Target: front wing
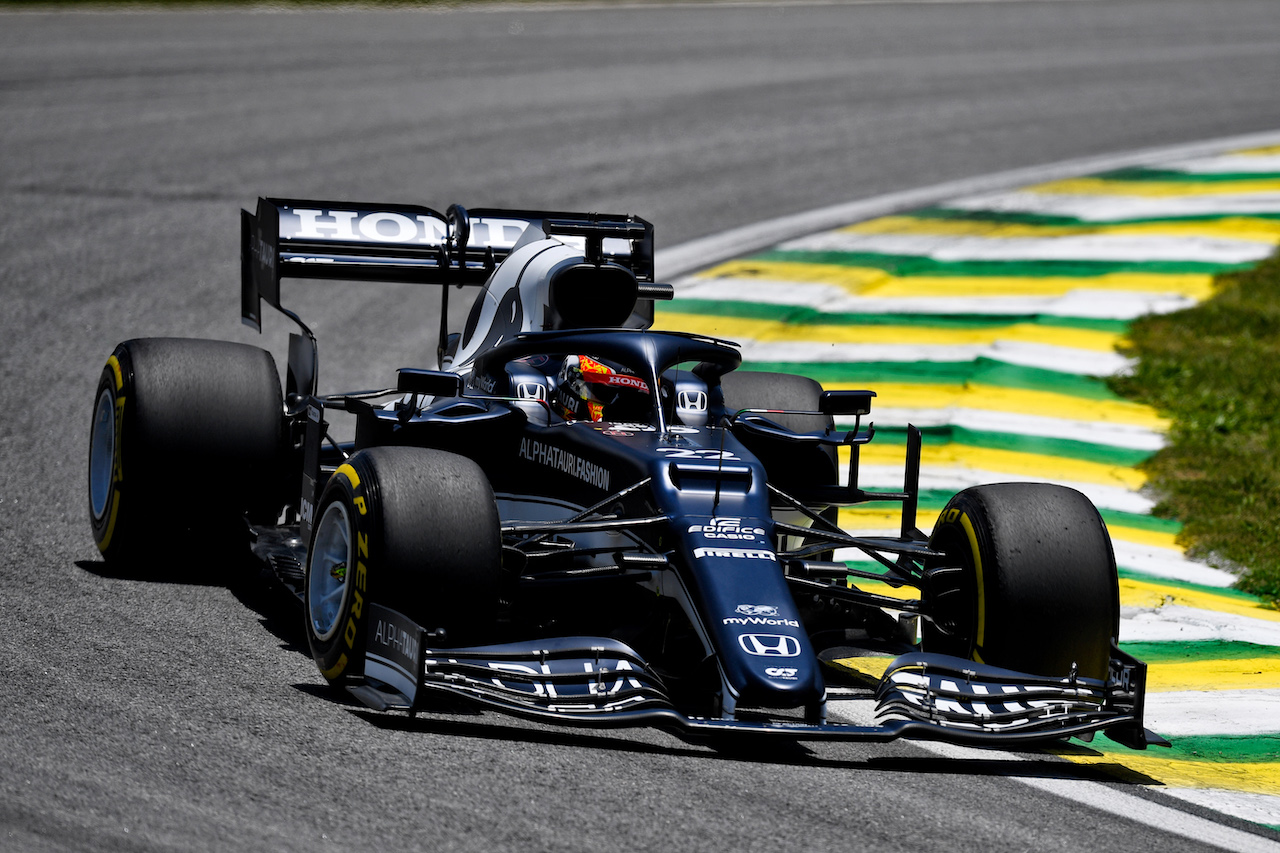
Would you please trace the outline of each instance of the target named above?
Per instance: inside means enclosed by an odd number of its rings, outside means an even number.
[[[1135,750],[1168,743],[1142,726],[1146,665],[1112,646],[1111,673],[1106,681],[1081,677],[1045,678],[986,666],[946,655],[915,653],[901,656],[890,665],[875,692],[876,725],[726,720],[686,716],[673,705],[660,677],[626,644],[604,637],[568,637],[471,648],[431,649],[432,635],[398,612],[372,604],[364,680],[347,688],[360,701],[374,710],[418,712],[429,694],[450,694],[512,715],[548,722],[606,727],[653,726],[673,729],[691,735],[747,733],[801,740],[831,739],[885,742],[900,738],[944,741],[968,745],[1010,748],[1099,732]]]

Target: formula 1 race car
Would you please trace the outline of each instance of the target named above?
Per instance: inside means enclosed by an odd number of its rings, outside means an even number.
[[[97,388],[90,439],[89,504],[94,537],[107,562],[145,561],[176,534],[244,544],[301,603],[311,653],[323,677],[373,709],[418,712],[443,693],[530,719],[602,726],[657,725],[695,736],[735,733],[886,741],[901,736],[1003,746],[1102,733],[1136,750],[1162,741],[1142,726],[1146,666],[1118,649],[1118,577],[1107,529],[1089,499],[1070,489],[1033,482],[980,486],[956,494],[926,537],[916,526],[921,433],[909,429],[902,490],[876,493],[858,486],[859,448],[873,438],[871,390],[828,390],[805,377],[744,371],[735,344],[702,336],[652,330],[654,300],[673,298],[673,287],[654,282],[652,225],[638,217],[452,207],[443,215],[425,207],[260,199],[256,213],[242,212],[242,317],[259,331],[263,300],[301,327],[289,340],[285,388],[270,353],[247,345],[205,340],[135,338],[114,349]],[[281,278],[410,282],[438,286],[444,300],[435,365],[400,369],[393,388],[318,394],[316,336],[280,299]],[[854,536],[837,526],[839,508],[871,501],[901,505],[898,535]],[[453,285],[481,288],[460,334],[444,326]],[[859,724],[829,720],[828,711],[849,700],[875,711]],[[883,675],[859,676],[833,660],[881,658]],[[354,419],[354,441],[334,441],[328,423],[341,414]],[[866,554],[878,569],[836,558]]]

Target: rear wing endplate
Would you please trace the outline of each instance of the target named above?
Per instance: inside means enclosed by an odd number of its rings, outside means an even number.
[[[597,251],[601,260],[628,267],[640,282],[653,282],[653,225],[635,216],[477,208],[460,214],[470,225],[459,229],[454,207],[448,216],[423,206],[259,198],[256,214],[241,210],[242,321],[261,331],[261,300],[282,311],[280,287],[281,278],[400,282],[447,285],[483,285],[496,265],[507,256],[528,227],[535,227],[570,244]],[[598,233],[626,235],[595,238]]]

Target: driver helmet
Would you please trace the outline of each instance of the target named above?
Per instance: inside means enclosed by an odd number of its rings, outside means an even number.
[[[561,414],[568,420],[613,421],[647,421],[650,413],[651,393],[648,383],[623,366],[585,355],[568,355],[564,360],[559,372],[557,381],[556,402]]]

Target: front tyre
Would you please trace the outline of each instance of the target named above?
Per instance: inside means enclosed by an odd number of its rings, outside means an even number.
[[[333,684],[362,673],[370,601],[399,612],[440,637],[432,645],[468,645],[491,638],[497,611],[501,545],[497,506],[487,479],[473,460],[438,450],[410,447],[375,447],[355,454],[332,475],[321,496],[310,546],[305,585],[306,630],[312,655],[323,676]]]
[[[930,547],[947,555],[928,564],[925,597],[931,616],[922,626],[922,650],[954,655],[1017,671],[1055,677],[1068,675],[1075,664],[1080,675],[1105,680],[1109,669],[1111,639],[1118,637],[1119,617],[1118,578],[1110,539],[1099,513],[1086,496],[1072,489],[1051,484],[1011,483],[973,487],[958,493],[944,508],[930,538]]]

